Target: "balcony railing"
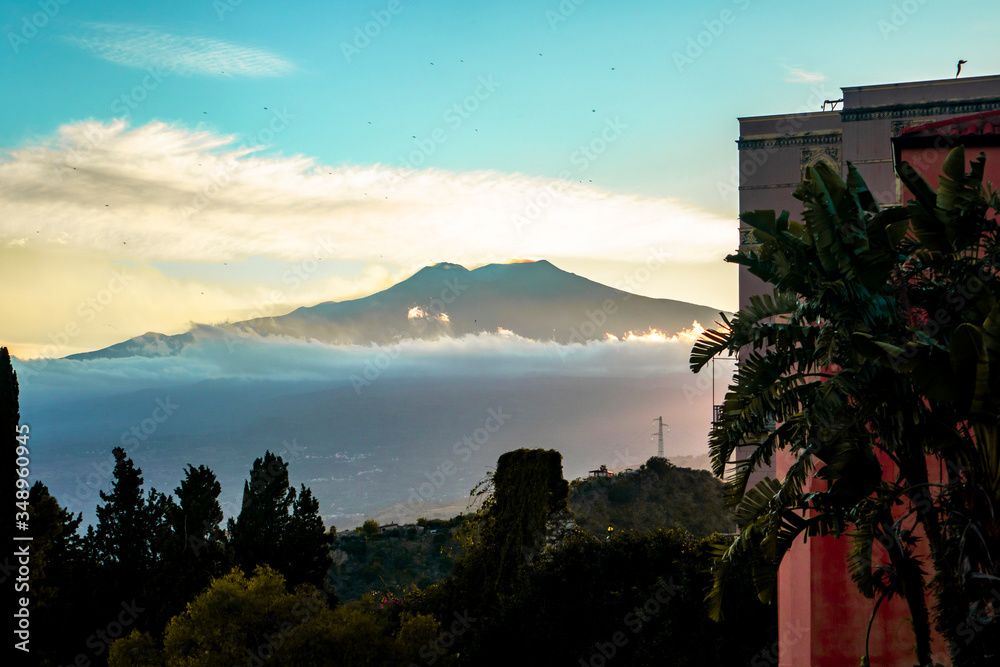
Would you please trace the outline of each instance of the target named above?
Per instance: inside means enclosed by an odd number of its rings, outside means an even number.
[[[713,417],[712,422],[713,426],[718,424],[722,421],[724,405],[713,405]],[[764,432],[773,432],[776,426],[776,422],[773,414],[768,414],[766,417],[764,427]]]
[[[723,409],[724,405],[713,405],[713,425],[721,422],[722,418]]]

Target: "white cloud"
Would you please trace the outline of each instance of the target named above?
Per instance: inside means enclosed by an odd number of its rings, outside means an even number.
[[[92,398],[148,389],[160,389],[207,380],[231,379],[291,382],[318,382],[351,384],[365,377],[369,383],[392,378],[467,377],[599,377],[632,378],[661,377],[686,371],[693,339],[686,335],[669,340],[606,341],[567,345],[529,340],[508,332],[433,340],[406,340],[391,346],[334,345],[281,337],[228,337],[223,339],[204,337],[184,348],[179,355],[166,357],[132,357],[83,361],[59,359],[16,360],[14,366],[22,380],[24,399],[39,403],[57,402],[84,394]]]
[[[263,77],[285,74],[296,69],[293,64],[280,56],[262,49],[242,46],[207,38],[174,35],[149,28],[118,24],[89,24],[87,34],[66,38],[72,43],[98,57],[120,65],[143,69],[160,69],[182,75],[234,76]]]
[[[784,79],[785,82],[802,83],[818,83],[826,80],[827,76],[819,72],[811,72],[803,70],[799,68],[783,66],[787,73]]]
[[[262,254],[289,262],[318,257],[390,263],[413,268],[440,261],[473,264],[527,256],[551,258],[593,257],[622,262],[644,263],[654,249],[671,262],[716,262],[734,247],[733,221],[675,199],[625,195],[561,181],[485,171],[459,173],[374,166],[327,167],[306,156],[264,157],[260,146],[241,144],[237,137],[157,123],[132,128],[120,119],[107,124],[93,121],[62,126],[57,135],[10,152],[0,163],[0,207],[6,212],[0,243],[28,238],[27,244],[62,244],[103,253],[112,259],[217,262]],[[276,133],[295,119],[279,109],[259,134]]]

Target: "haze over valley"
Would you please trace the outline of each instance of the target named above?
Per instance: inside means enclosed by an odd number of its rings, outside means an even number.
[[[581,476],[600,465],[636,466],[655,453],[654,418],[662,415],[671,428],[666,438],[667,456],[704,454],[712,402],[710,378],[691,375],[686,360],[698,328],[719,318],[716,309],[671,300],[642,297],[561,270],[545,261],[487,265],[471,271],[448,263],[430,266],[385,291],[352,301],[322,303],[280,316],[216,325],[195,325],[186,333],[168,336],[152,332],[106,348],[61,359],[14,361],[22,385],[22,413],[32,422],[36,472],[68,507],[91,519],[98,493],[110,480],[112,447],[122,446],[142,469],[148,485],[170,493],[187,463],[212,467],[223,486],[222,505],[228,516],[238,512],[244,480],[253,460],[269,450],[286,459],[293,484],[306,483],[320,500],[324,521],[343,529],[375,514],[404,520],[460,505],[501,453],[522,447],[555,448],[563,453],[566,478]]]

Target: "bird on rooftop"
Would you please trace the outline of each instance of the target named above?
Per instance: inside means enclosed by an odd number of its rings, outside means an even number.
[[[969,61],[962,59],[960,59],[957,64],[956,79],[959,76],[962,68],[962,65],[967,63]]]

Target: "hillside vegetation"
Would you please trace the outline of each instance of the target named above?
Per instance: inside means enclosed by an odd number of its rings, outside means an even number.
[[[676,467],[667,460],[653,457],[632,474],[601,478],[576,479],[570,484],[568,505],[578,529],[595,536],[605,538],[610,527],[619,532],[630,531],[641,533],[678,529],[699,538],[737,530],[732,515],[723,504],[723,484],[707,471]],[[421,519],[415,524],[385,530],[372,521],[353,532],[339,534],[334,553],[334,566],[338,595],[344,600],[359,599],[373,590],[392,590],[400,593],[439,582],[450,574],[455,560],[462,550],[452,537],[465,518],[460,515],[449,520]]]
[[[581,529],[596,536],[605,536],[609,529],[645,532],[663,529],[679,528],[697,537],[706,537],[716,532],[725,533],[735,532],[736,526],[732,513],[724,506],[724,484],[707,471],[676,467],[664,458],[652,457],[634,473],[574,480],[570,488],[569,507]]]
[[[343,600],[356,600],[375,590],[389,590],[399,592],[422,588],[440,581],[450,574],[455,558],[461,551],[453,540],[453,534],[463,522],[464,516],[460,515],[448,520],[420,519],[417,524],[384,530],[371,520],[353,532],[339,535],[333,553],[333,574],[338,595]]]

